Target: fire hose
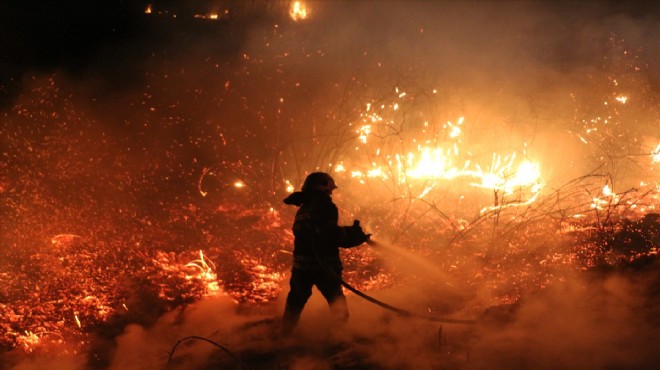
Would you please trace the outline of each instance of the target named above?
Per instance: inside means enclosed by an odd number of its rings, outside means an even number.
[[[176,350],[179,345],[186,341],[193,340],[200,340],[209,343],[214,346],[219,348],[229,355],[244,369],[248,368],[238,356],[231,351],[226,347],[214,341],[204,337],[198,336],[192,335],[194,336],[189,336],[179,339],[173,347],[169,353],[167,364],[169,365],[171,362],[174,354]]]
[[[475,324],[476,320],[466,319],[454,319],[435,315],[415,313],[411,311],[400,308],[394,306],[379,300],[357,289],[344,280],[321,259],[316,248],[314,241],[312,241],[312,249],[318,264],[324,268],[328,273],[341,283],[341,285],[358,296],[385,309],[393,312],[401,316],[420,319],[428,321],[444,323],[470,325]],[[381,245],[380,243],[371,239],[369,234],[368,234],[365,241],[368,245],[377,246]],[[353,225],[359,227],[359,221],[355,220]]]

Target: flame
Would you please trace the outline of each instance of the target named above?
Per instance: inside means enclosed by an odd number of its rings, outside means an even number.
[[[425,119],[411,123],[422,137],[415,137],[409,128],[405,127],[408,105],[416,100],[400,88],[394,87],[393,102],[368,102],[359,116],[356,129],[358,145],[356,151],[366,150],[376,154],[366,154],[362,156],[370,164],[366,164],[358,157],[349,167],[347,158],[334,168],[336,173],[346,172],[363,184],[370,178],[382,180],[393,179],[395,184],[409,192],[416,191],[411,196],[422,198],[430,194],[435,187],[443,185],[438,181],[467,180],[470,186],[495,191],[497,201],[495,207],[507,207],[530,204],[536,200],[544,185],[539,163],[535,162],[524,153],[523,159],[516,153],[492,153],[491,163],[483,163],[463,148],[463,125],[466,119],[461,115],[456,122],[449,121],[443,125],[436,125]],[[518,193],[515,200],[510,199],[504,200],[501,196],[511,196]]]
[[[405,155],[395,154],[398,184],[402,184],[411,180],[451,180],[459,178],[472,178],[471,186],[503,192],[508,195],[521,188],[529,188],[533,194],[539,193],[543,186],[539,164],[526,159],[518,163],[515,153],[503,156],[497,153],[493,154],[491,164],[484,169],[478,164],[473,164],[469,160],[460,165],[457,162],[458,147],[454,146],[448,148],[419,146],[416,152],[409,152]],[[373,162],[370,169],[366,171],[355,170],[351,171],[351,177],[360,179],[369,178],[389,179],[389,171]],[[343,164],[334,171],[341,172],[346,171]]]
[[[458,137],[461,133],[461,131],[460,127],[456,126],[452,126],[454,127],[451,127],[451,130],[449,134],[450,138],[454,138]]]
[[[145,11],[145,14],[151,14],[152,12],[152,4],[147,4]]]
[[[602,189],[600,195],[596,197],[593,197],[593,201],[590,208],[597,210],[604,210],[609,208],[613,204],[617,204],[621,201],[619,195],[614,192],[610,184],[605,184]]]
[[[299,1],[293,1],[290,6],[289,10],[289,14],[291,18],[295,21],[302,20],[306,19],[308,15],[308,11],[306,6],[303,2]]]
[[[651,152],[652,163],[660,163],[660,144],[658,144],[655,149]]]
[[[484,169],[478,164],[467,161],[461,165],[457,165],[457,148],[426,147],[420,146],[416,152],[410,152],[404,156],[395,154],[396,163],[394,176],[398,184],[402,184],[414,182],[423,183],[423,189],[415,196],[420,199],[427,195],[438,185],[436,180],[453,180],[461,178],[471,179],[470,186],[492,190],[497,194],[501,192],[502,197],[519,194],[516,199],[508,200],[498,197],[495,205],[482,208],[481,213],[515,207],[529,205],[537,200],[544,186],[539,165],[527,159],[517,162],[515,153],[508,155],[493,154],[491,164]],[[371,168],[366,171],[356,170],[351,171],[351,176],[358,179],[364,185],[368,178],[387,180],[393,172],[372,162]],[[342,173],[344,168],[342,164]]]
[[[627,102],[628,98],[627,96],[621,95],[619,97],[618,95],[615,99],[622,104],[625,104]]]

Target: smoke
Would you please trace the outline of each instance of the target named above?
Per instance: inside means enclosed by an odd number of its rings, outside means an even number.
[[[587,369],[622,368],[652,369],[658,358],[654,346],[657,341],[657,298],[652,294],[657,288],[657,273],[646,274],[644,269],[591,276],[575,276],[563,281],[554,281],[550,287],[527,297],[515,305],[490,308],[471,326],[435,323],[413,318],[403,318],[349,294],[348,299],[351,315],[350,324],[340,329],[327,319],[328,308],[318,292],[314,294],[307,306],[296,334],[289,338],[277,335],[276,325],[278,317],[261,314],[246,315],[238,313],[231,303],[224,310],[218,300],[196,304],[179,313],[176,320],[169,313],[151,328],[129,327],[118,337],[113,366],[149,368],[164,361],[165,350],[170,347],[177,337],[202,333],[233,350],[246,364],[263,368],[324,369],[336,366],[353,366],[357,368],[398,369],[471,368],[498,369],[502,368],[539,369],[579,368]],[[215,363],[234,367],[237,361],[226,353],[203,342],[180,347],[174,358],[174,367],[187,368]],[[420,294],[415,297],[416,286],[401,286],[396,289],[370,292],[375,296],[414,310],[423,310],[424,298]]]
[[[659,358],[653,346],[658,339],[656,314],[657,308],[657,297],[654,292],[658,277],[656,273],[638,275],[634,273],[607,275],[593,279],[575,277],[555,284],[540,293],[527,297],[516,307],[505,307],[497,319],[480,327],[472,348],[471,366],[478,368],[496,369],[513,367],[545,369],[574,368],[596,369],[601,368],[652,368]],[[493,309],[492,316],[497,318],[499,314]]]
[[[178,340],[191,336],[204,337],[217,342],[229,348],[240,348],[242,341],[246,339],[241,337],[238,327],[252,319],[249,315],[240,315],[236,312],[237,306],[228,297],[206,300],[162,316],[155,324],[149,327],[144,327],[137,325],[129,325],[116,339],[116,348],[114,349],[109,369],[160,369],[167,363],[171,353],[175,368],[198,368],[207,360],[212,352],[219,350],[206,342],[184,342],[178,347],[174,347]]]
[[[547,289],[526,297],[517,305],[491,308],[471,326],[445,324],[401,317],[349,294],[347,298],[352,318],[343,329],[327,319],[328,307],[317,291],[309,301],[296,332],[292,337],[283,337],[277,332],[278,312],[284,296],[274,305],[245,311],[225,297],[208,299],[168,313],[149,326],[129,325],[109,345],[108,369],[160,369],[164,367],[185,369],[215,366],[238,368],[243,365],[255,368],[328,369],[339,366],[359,368],[394,369],[472,368],[495,369],[505,368],[540,369],[581,368],[585,369],[624,368],[652,369],[658,359],[654,344],[658,341],[657,322],[657,273],[645,274],[642,270],[584,277],[576,276],[564,281],[556,281]],[[77,369],[90,368],[83,359],[85,354],[38,356],[11,369]],[[401,287],[369,293],[412,310],[423,310],[424,296],[411,297],[416,286]],[[179,340],[190,336],[200,336],[221,345],[223,349],[204,341],[191,339],[174,346]],[[650,272],[656,267],[648,266]]]

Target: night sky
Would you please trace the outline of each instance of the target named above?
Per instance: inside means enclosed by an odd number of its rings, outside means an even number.
[[[106,77],[110,89],[123,88],[131,84],[131,79],[140,79],[139,61],[153,53],[157,54],[169,48],[184,48],[191,40],[231,29],[231,35],[218,41],[227,44],[221,52],[228,53],[240,46],[250,25],[259,20],[268,19],[273,22],[282,22],[282,9],[286,9],[287,1],[172,1],[70,1],[20,1],[10,0],[0,3],[0,102],[5,106],[20,88],[22,76],[27,73],[62,70],[74,76],[99,75]],[[541,2],[537,5],[580,25],[581,19],[596,20],[600,17],[623,16],[644,21],[658,18],[658,7],[654,1],[610,1]],[[209,9],[218,8],[217,4],[238,10],[234,19],[209,22],[193,18],[194,14],[202,14]],[[176,21],[168,16],[145,15],[146,4],[152,4],[154,8],[177,14]],[[508,2],[495,2],[483,1],[486,6],[506,6]],[[350,7],[346,1],[334,1],[335,8]],[[370,6],[379,7],[378,1],[364,1]],[[315,16],[338,16],[336,8],[334,14],[320,14]],[[548,31],[558,25],[549,25]]]

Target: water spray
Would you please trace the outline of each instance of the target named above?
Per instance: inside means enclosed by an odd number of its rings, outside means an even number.
[[[455,319],[434,315],[417,313],[394,306],[379,300],[359,290],[348,283],[335,273],[332,269],[327,266],[319,256],[315,247],[312,248],[318,263],[331,275],[341,283],[341,285],[358,296],[370,302],[404,317],[410,317],[435,322],[457,324],[471,325],[476,323],[476,320],[466,319]],[[372,239],[371,238],[371,234],[367,234],[367,240],[365,241],[369,246],[382,247],[386,245]],[[359,225],[359,221],[355,221],[355,224]]]

